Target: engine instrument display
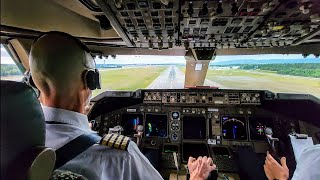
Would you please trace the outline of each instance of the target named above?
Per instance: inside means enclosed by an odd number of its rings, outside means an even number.
[[[145,131],[145,135],[148,137],[166,137],[167,135],[168,124],[167,123],[167,115],[161,115],[147,114],[146,116]]]
[[[273,120],[272,118],[262,117],[249,117],[249,121],[250,137],[251,140],[265,140],[265,136],[264,129],[267,127],[269,127],[273,129]]]
[[[184,116],[183,119],[183,138],[186,139],[205,139],[206,137],[206,120],[204,117],[192,116]]]
[[[235,117],[223,116],[222,119],[222,134],[224,139],[231,140],[246,140],[247,138],[246,121],[245,117]]]
[[[143,115],[141,114],[124,114],[121,123],[122,128],[123,126],[124,131],[124,135],[132,135],[136,133],[138,126],[139,125],[143,125]]]

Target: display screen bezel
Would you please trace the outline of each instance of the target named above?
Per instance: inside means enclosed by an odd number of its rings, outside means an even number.
[[[181,130],[182,128],[182,136],[183,140],[206,140],[208,135],[208,127],[207,120],[206,116],[189,115],[185,115],[180,119],[182,119],[182,123],[181,128],[182,126]],[[184,131],[185,133],[184,129],[185,119],[186,117],[199,118],[203,118],[205,125],[205,137],[203,138],[185,138],[184,135]]]
[[[144,118],[145,118],[143,114],[144,113],[123,113],[121,117],[121,121],[120,124],[124,129],[122,122],[123,124],[124,118],[125,116],[130,115],[134,116],[134,115],[138,116],[142,116],[141,117],[142,122],[141,125],[144,126]],[[126,134],[128,135],[124,134],[127,136],[133,136],[133,134]]]
[[[162,114],[150,113],[146,113],[144,119],[144,134],[146,138],[153,138],[151,137],[160,138],[168,138],[169,134],[169,125],[168,118],[168,114]],[[147,117],[148,115],[157,116],[166,116],[166,136],[147,136],[147,132],[146,134],[147,128]]]
[[[262,140],[252,139],[251,130],[250,128],[252,120],[250,119],[253,118],[261,118],[270,119],[272,124],[272,127],[271,127],[273,130],[274,126],[275,117],[261,116],[248,116],[248,129],[249,137],[250,141],[258,141],[262,142],[266,140],[264,139]]]
[[[244,116],[225,114],[227,115],[221,115],[220,118],[220,122],[221,126],[220,124],[221,137],[223,140],[234,141],[248,141],[249,139],[248,124],[248,120],[246,116]],[[246,139],[232,139],[224,138],[223,133],[223,118],[225,117],[239,118],[243,118],[245,122],[245,127]]]

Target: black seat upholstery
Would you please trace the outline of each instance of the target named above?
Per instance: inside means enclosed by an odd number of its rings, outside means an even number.
[[[33,89],[24,83],[9,81],[1,81],[1,162],[1,179],[48,179],[54,165],[55,159],[55,155],[53,150],[45,147],[45,122],[43,112],[40,104]]]

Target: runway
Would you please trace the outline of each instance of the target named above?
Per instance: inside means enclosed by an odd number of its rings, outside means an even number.
[[[151,83],[147,88],[148,89],[184,89],[185,75],[182,71],[175,66],[170,66]],[[206,79],[204,85],[207,86],[212,86],[222,88],[226,88],[220,84],[216,83]]]

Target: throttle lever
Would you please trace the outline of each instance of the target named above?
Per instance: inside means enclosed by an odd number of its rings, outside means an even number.
[[[272,137],[273,133],[272,129],[270,127],[266,127],[264,130],[264,132],[266,136],[269,147],[269,152],[272,157],[280,164],[281,164],[280,159],[277,154],[277,152],[275,146],[275,142],[279,141],[279,139],[277,138]]]

